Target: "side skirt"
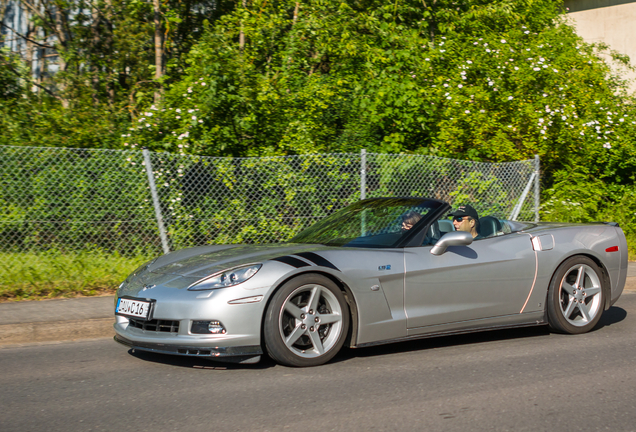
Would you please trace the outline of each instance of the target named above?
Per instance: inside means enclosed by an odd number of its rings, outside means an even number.
[[[531,327],[547,325],[547,321],[541,320],[543,321],[536,321],[525,323],[488,326],[469,329],[455,330],[428,333],[390,339],[379,341],[364,343],[351,347],[353,348],[362,348],[393,343],[422,339],[452,335],[467,334],[488,331],[517,328]]]

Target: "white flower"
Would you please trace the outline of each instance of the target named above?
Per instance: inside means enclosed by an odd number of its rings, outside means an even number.
[[[607,142],[602,146],[605,148],[610,149],[612,147],[610,143],[608,142]]]
[[[197,116],[192,116],[192,120],[197,120]]]
[[[450,100],[453,98],[451,96],[447,96],[446,99]]]
[[[177,108],[176,111],[178,113],[182,112],[181,111],[181,109]]]
[[[176,116],[176,119],[180,119],[182,117],[180,116]]]
[[[470,111],[469,110],[465,110],[465,114],[470,114]]]
[[[486,52],[490,53],[492,51],[490,49],[486,49]]]
[[[619,122],[623,122],[624,120],[625,119],[621,118],[620,117]]]
[[[562,120],[566,120],[567,118],[568,117],[564,115],[560,118],[562,118]]]
[[[548,95],[544,93],[542,95],[543,97],[547,97]]]
[[[514,67],[514,70],[519,70],[519,67]]]
[[[470,60],[467,60],[466,62],[467,64],[471,64],[474,63]]]
[[[187,89],[188,93],[192,93],[192,88],[190,87]]]
[[[502,38],[501,43],[506,43],[506,41],[507,40],[503,39]]]
[[[540,71],[540,68],[536,67],[532,69],[535,71]]]
[[[446,83],[444,83],[443,85],[444,87],[448,87],[450,86]]]
[[[508,99],[508,100],[512,100],[513,98],[513,96],[509,96]]]
[[[529,34],[530,33],[527,29],[524,33],[525,34]]]
[[[597,100],[596,102],[595,100],[595,104],[599,104],[601,102]]]
[[[552,70],[556,73],[558,73],[558,70],[554,69]]]
[[[202,82],[201,85],[204,86],[207,84],[204,82]]]
[[[463,86],[464,85],[460,84],[459,83],[458,88],[462,88]]]
[[[150,124],[147,124],[144,126],[149,127],[150,127]]]
[[[543,123],[544,121],[544,119],[543,118],[539,118],[538,122],[539,120],[539,123]]]

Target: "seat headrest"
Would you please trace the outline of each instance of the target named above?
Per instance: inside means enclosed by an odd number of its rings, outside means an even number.
[[[500,221],[496,218],[491,216],[486,216],[479,219],[479,228],[478,233],[483,237],[490,237],[496,235],[497,231],[501,231],[501,225]]]

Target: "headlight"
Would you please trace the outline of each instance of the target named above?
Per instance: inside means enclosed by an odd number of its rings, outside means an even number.
[[[257,265],[252,265],[240,267],[224,271],[202,279],[189,286],[187,290],[207,290],[228,287],[240,284],[251,278],[262,266],[262,264],[255,264]]]

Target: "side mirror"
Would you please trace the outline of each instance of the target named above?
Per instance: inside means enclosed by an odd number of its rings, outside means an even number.
[[[459,231],[450,232],[442,236],[432,248],[430,252],[434,255],[440,255],[444,253],[449,246],[454,246],[469,245],[473,242],[473,238],[471,234],[467,232]]]

